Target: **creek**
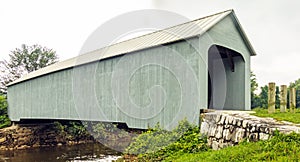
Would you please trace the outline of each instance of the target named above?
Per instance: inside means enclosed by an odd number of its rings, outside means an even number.
[[[24,149],[22,150],[16,150],[0,151],[0,161],[17,162],[52,162],[56,161],[61,162],[69,161],[71,162],[88,161],[95,162],[93,161],[102,162],[106,162],[110,161],[115,160],[120,157],[121,153],[117,152],[98,143],[91,143],[87,144],[79,144],[68,146],[54,146]]]

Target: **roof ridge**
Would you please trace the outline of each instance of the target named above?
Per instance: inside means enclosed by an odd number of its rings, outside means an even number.
[[[234,12],[234,10],[233,9],[230,9],[223,11],[210,15],[198,18],[199,19],[196,19],[189,21],[176,25],[172,26],[152,32],[142,35],[132,38],[119,42],[109,45],[102,47],[98,49],[92,50],[85,53],[79,55],[84,55],[92,53],[109,47],[112,46],[122,43],[130,41],[136,39],[147,36],[148,35],[153,34],[155,33],[164,31],[175,27],[190,23],[204,19],[214,16],[225,13],[231,11],[229,12]]]

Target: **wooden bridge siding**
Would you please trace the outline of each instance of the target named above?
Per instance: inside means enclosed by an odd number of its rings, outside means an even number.
[[[14,85],[8,88],[9,115],[13,121],[18,121],[22,118],[37,119],[37,118],[48,119],[75,119],[126,122],[130,127],[143,128],[154,125],[159,121],[163,127],[170,123],[173,115],[177,113],[172,107],[176,104],[177,98],[171,93],[179,91],[176,87],[176,82],[172,81],[171,75],[162,75],[162,69],[147,67],[160,75],[136,86],[131,86],[130,94],[133,100],[137,100],[139,105],[143,105],[147,104],[148,100],[140,100],[146,98],[143,90],[149,86],[150,82],[156,82],[171,81],[169,85],[166,85],[167,95],[171,97],[173,104],[168,104],[165,111],[159,116],[146,120],[141,120],[127,117],[123,112],[118,109],[114,102],[110,100],[111,96],[110,89],[110,81],[111,71],[121,57],[117,57],[79,67],[54,73]],[[179,50],[183,57],[192,68],[199,79],[199,86],[200,96],[199,109],[203,109],[207,108],[207,58],[208,49],[214,44],[229,48],[238,52],[244,57],[245,63],[245,92],[245,106],[239,109],[250,109],[250,54],[248,48],[245,46],[244,41],[235,25],[229,15],[228,16],[200,37],[191,39],[192,44],[195,44],[199,51],[196,55],[190,54],[196,51],[190,47],[190,45],[184,42],[178,42],[168,45],[169,48]],[[140,57],[144,54],[162,56],[164,56],[164,51],[157,47],[155,48],[147,49],[126,55],[125,57]],[[84,76],[87,74],[94,74],[92,69],[96,67],[97,71],[95,77],[82,77],[82,81],[86,83],[80,89],[80,94],[74,85],[74,76],[76,76],[75,82],[81,78],[73,73],[78,73]],[[199,110],[186,108],[182,116],[186,116],[191,122],[196,122],[199,120],[192,117],[199,115]],[[142,71],[137,73],[135,77],[142,79]],[[94,98],[88,95],[92,93],[96,94]],[[96,99],[98,105],[94,104]],[[186,78],[187,83],[190,78]],[[136,78],[135,82],[139,83]],[[168,58],[163,58],[167,61]],[[74,101],[75,97],[76,103]]]
[[[18,121],[21,119],[55,119],[88,120],[109,121],[126,122],[130,127],[139,128],[146,128],[149,126],[153,126],[158,122],[163,126],[167,126],[171,123],[176,123],[185,117],[192,122],[197,123],[198,120],[195,113],[199,112],[200,106],[195,111],[195,104],[184,108],[187,116],[181,116],[173,121],[175,116],[181,111],[179,107],[182,93],[180,88],[180,84],[174,75],[164,67],[152,65],[147,65],[137,71],[130,77],[131,73],[118,77],[118,81],[126,80],[126,78],[131,77],[131,82],[130,87],[118,87],[121,91],[129,89],[131,100],[137,105],[141,107],[147,106],[151,101],[147,90],[153,86],[158,85],[162,86],[166,93],[166,104],[163,110],[158,115],[148,119],[141,119],[128,116],[117,106],[113,99],[111,83],[112,73],[120,59],[137,60],[141,60],[150,55],[155,58],[163,60],[164,64],[169,64],[170,57],[166,54],[172,50],[177,51],[198,76],[199,72],[199,66],[201,59],[194,48],[188,42],[183,41],[166,45],[167,48],[157,47],[135,52],[119,57],[108,59],[82,66],[57,72],[20,83],[16,85],[9,87],[9,116],[14,121]],[[186,67],[177,67],[183,77],[187,71]],[[188,40],[194,45],[198,45],[198,37]],[[130,62],[123,67],[125,72],[127,67],[134,62]],[[190,78],[184,78],[187,83]]]

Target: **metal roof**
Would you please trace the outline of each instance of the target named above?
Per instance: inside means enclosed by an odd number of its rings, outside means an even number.
[[[70,68],[88,63],[93,62],[112,57],[148,48],[154,47],[160,45],[177,41],[192,37],[201,35],[204,33],[228,15],[230,14],[233,15],[235,23],[237,24],[237,27],[241,34],[246,44],[250,51],[251,55],[256,55],[254,50],[245,34],[236,17],[233,10],[228,10],[222,12],[191,21],[168,28],[134,38],[105,47],[83,54],[73,58],[62,61],[38,70],[30,73],[26,75],[7,85],[8,86],[37,77],[65,69]]]

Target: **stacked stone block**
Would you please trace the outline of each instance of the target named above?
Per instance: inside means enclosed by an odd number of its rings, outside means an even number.
[[[251,141],[266,140],[272,135],[275,130],[285,133],[296,132],[300,132],[300,127],[291,123],[285,122],[279,122],[271,118],[261,118],[254,116],[248,114],[244,112],[226,111],[214,111],[216,112],[211,112],[200,115],[202,116],[201,123],[201,134],[206,135],[208,139],[208,145],[212,147],[215,150],[229,146],[235,145],[244,140]]]

